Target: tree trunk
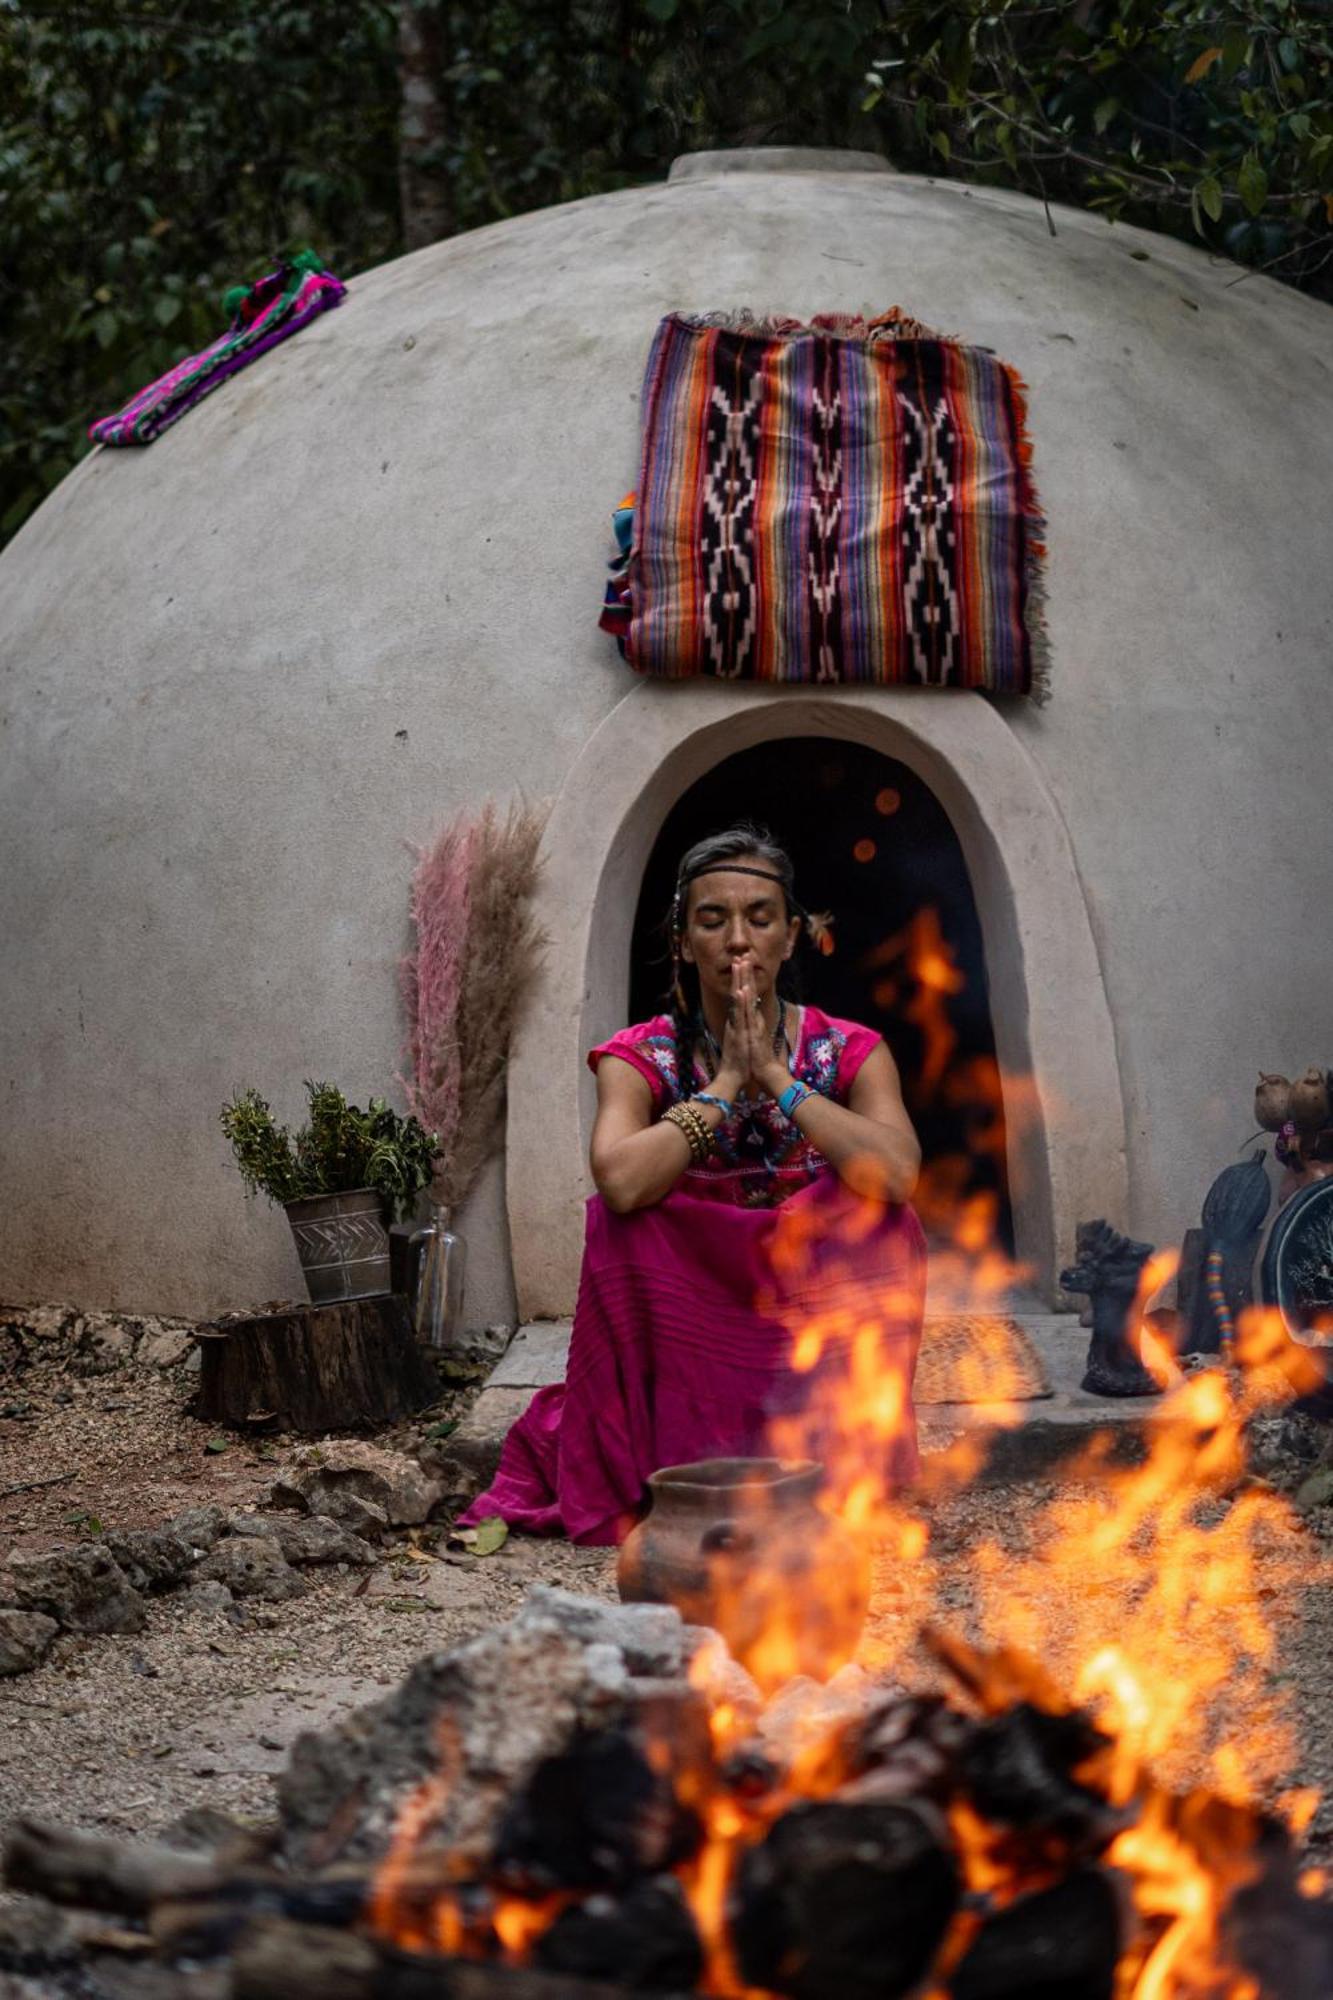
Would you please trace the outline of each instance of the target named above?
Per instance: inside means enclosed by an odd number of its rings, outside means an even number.
[[[443,68],[443,33],[439,6],[400,0],[398,13],[399,135],[399,184],[401,216],[406,249],[415,249],[448,236],[453,231],[453,214],[444,158],[446,124],[440,85]]]
[[[202,1358],[198,1408],[202,1418],[240,1428],[270,1421],[281,1428],[307,1436],[347,1428],[374,1428],[428,1406],[440,1395],[438,1376],[416,1342],[405,1300],[394,1294],[222,1320],[199,1331]]]

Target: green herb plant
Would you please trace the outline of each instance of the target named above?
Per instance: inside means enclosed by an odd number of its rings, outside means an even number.
[[[413,1117],[397,1115],[382,1098],[372,1098],[366,1109],[350,1104],[335,1085],[306,1081],[309,1121],[295,1134],[277,1123],[268,1103],[253,1087],[240,1091],[222,1108],[220,1119],[248,1192],[262,1192],[274,1203],[371,1187],[381,1195],[391,1219],[409,1214],[419,1193],[428,1185],[439,1141]]]

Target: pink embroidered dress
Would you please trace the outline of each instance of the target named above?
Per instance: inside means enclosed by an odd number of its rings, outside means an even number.
[[[754,1456],[799,1443],[814,1458],[844,1445],[857,1413],[836,1390],[854,1379],[863,1386],[867,1328],[873,1331],[875,1394],[896,1386],[903,1414],[890,1444],[873,1443],[876,1476],[894,1486],[911,1478],[918,1463],[910,1391],[919,1338],[925,1273],[924,1236],[910,1207],[873,1203],[853,1194],[772,1098],[739,1105],[717,1131],[713,1152],[656,1204],[618,1216],[595,1193],[588,1201],[584,1256],[565,1383],[541,1391],[507,1438],[495,1480],[462,1517],[471,1522],[496,1514],[528,1532],[563,1532],[576,1542],[601,1545],[622,1539],[641,1511],[647,1476],[664,1466],[715,1456]],[[791,1072],[811,1090],[846,1103],[855,1075],[880,1038],[867,1028],[802,1008]],[[671,1018],[663,1015],[626,1029],[589,1053],[591,1067],[613,1055],[637,1068],[652,1088],[655,1115],[708,1083],[702,1067],[682,1092]],[[812,1327],[820,1331],[817,1365],[794,1366],[795,1343]],[[852,1375],[852,1351],[859,1336],[861,1375]]]

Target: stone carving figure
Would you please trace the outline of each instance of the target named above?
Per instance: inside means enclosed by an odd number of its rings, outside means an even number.
[[[1101,1219],[1079,1224],[1076,1236],[1076,1263],[1061,1272],[1060,1282],[1067,1291],[1088,1293],[1092,1304],[1093,1328],[1082,1389],[1101,1396],[1135,1396],[1161,1393],[1161,1385],[1143,1365],[1138,1326],[1131,1323],[1142,1270],[1154,1246],[1129,1239]]]

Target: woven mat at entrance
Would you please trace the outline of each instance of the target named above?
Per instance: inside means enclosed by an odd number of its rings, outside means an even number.
[[[1053,1393],[1037,1353],[1023,1326],[1007,1315],[975,1314],[926,1317],[913,1391],[915,1405],[1028,1400],[1048,1397]]]

